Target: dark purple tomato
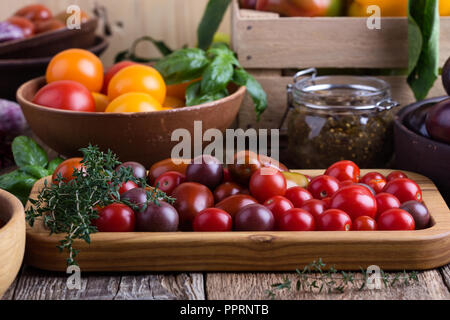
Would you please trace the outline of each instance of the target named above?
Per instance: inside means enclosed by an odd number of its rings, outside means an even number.
[[[136,230],[142,232],[174,232],[178,230],[179,220],[179,216],[175,208],[169,204],[160,200],[158,205],[152,202],[149,203],[145,211],[136,213]]]
[[[147,194],[145,189],[141,188],[135,188],[130,190],[129,190],[122,194],[121,197],[121,201],[128,202],[139,207],[139,209],[134,211],[136,212],[141,210],[147,201]]]
[[[406,211],[414,218],[415,224],[415,229],[417,230],[424,229],[428,227],[430,223],[430,216],[429,212],[427,208],[424,204],[417,201],[412,200],[404,203],[400,206],[400,209],[402,209]]]
[[[274,217],[272,213],[269,209],[262,205],[258,204],[251,204],[241,209],[237,214],[235,218],[235,229],[238,231],[269,231],[274,230],[275,225],[275,221]]]
[[[186,167],[186,177],[187,181],[192,182],[196,182],[204,185],[213,190],[215,188],[223,181],[223,165],[214,157],[208,155],[205,155],[194,158],[193,162]]]
[[[145,179],[147,175],[146,169],[142,164],[135,162],[125,162],[117,167],[116,170],[117,172],[122,167],[131,168],[133,171],[133,176],[137,178],[138,179]]]
[[[243,194],[247,191],[244,188],[237,184],[232,182],[224,182],[224,183],[218,186],[213,192],[215,200],[215,203],[218,203],[223,200],[233,195],[239,194]]]
[[[426,127],[428,132],[433,139],[445,143],[450,144],[450,98],[440,102],[433,106],[429,111],[426,118]]]

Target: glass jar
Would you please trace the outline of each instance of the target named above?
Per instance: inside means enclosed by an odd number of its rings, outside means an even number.
[[[390,86],[387,82],[373,77],[349,76],[326,76],[316,77],[317,71],[313,68],[301,71],[294,76],[294,84],[288,85],[288,109],[284,119],[288,113],[288,135],[290,158],[299,168],[325,168],[340,160],[352,160],[363,168],[384,168],[393,154],[393,123],[398,104],[391,99]],[[310,77],[302,77],[310,73]]]

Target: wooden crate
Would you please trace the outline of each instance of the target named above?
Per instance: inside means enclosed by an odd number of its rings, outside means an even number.
[[[408,68],[408,23],[406,18],[382,18],[381,30],[369,30],[366,25],[367,18],[341,17],[318,17],[314,18],[298,17],[281,17],[277,14],[243,9],[239,9],[238,0],[232,2],[232,46],[237,53],[241,64],[261,82],[268,95],[268,109],[257,124],[251,101],[247,96],[237,122],[239,126],[245,128],[250,127],[277,128],[286,107],[286,85],[292,82],[292,70],[312,67],[321,68],[361,68],[365,69]],[[406,76],[387,76],[382,78],[391,84],[393,97],[403,105],[414,102],[415,98],[406,81]],[[441,22],[440,63],[442,66],[450,54],[450,17],[442,17]],[[445,91],[439,78],[430,93],[430,97],[444,95]]]
[[[74,241],[74,247],[80,250],[77,260],[82,271],[290,271],[303,267],[313,261],[322,258],[329,266],[333,265],[342,270],[359,270],[370,265],[377,265],[385,270],[419,270],[439,267],[450,263],[450,219],[449,210],[435,186],[428,178],[408,171],[408,176],[416,181],[422,189],[423,199],[429,210],[432,218],[432,225],[429,229],[410,231],[356,231],[270,232],[212,232],[206,233],[194,232],[156,233],[96,233],[91,236],[91,245],[79,239]],[[49,231],[44,228],[43,222],[40,218],[32,228],[28,226],[25,259],[27,265],[47,270],[58,271],[66,271],[67,252],[61,253],[56,249],[60,240],[64,239],[64,234],[49,235]],[[36,183],[29,198],[35,199],[44,184],[45,177]],[[321,174],[324,170],[304,170],[300,172],[313,176]],[[390,170],[376,170],[387,176]],[[363,170],[363,175],[370,170]]]

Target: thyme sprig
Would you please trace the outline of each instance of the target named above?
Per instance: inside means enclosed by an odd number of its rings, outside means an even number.
[[[91,234],[96,233],[97,229],[91,222],[98,218],[98,209],[119,202],[132,206],[131,204],[120,200],[119,188],[124,182],[131,181],[148,190],[147,195],[148,202],[159,204],[158,200],[164,200],[170,202],[174,200],[157,188],[149,188],[145,180],[134,178],[132,168],[122,167],[117,171],[116,168],[120,163],[117,156],[111,151],[105,152],[100,151],[98,146],[90,146],[81,150],[84,156],[82,163],[85,169],[74,169],[73,175],[75,179],[67,183],[60,174],[56,179],[57,184],[44,182],[44,187],[39,193],[36,199],[29,199],[32,205],[26,212],[26,219],[30,226],[34,225],[36,219],[42,216],[44,225],[49,229],[50,234],[66,234],[64,239],[60,241],[58,248],[61,252],[68,250],[67,265],[76,265],[76,256],[80,252],[73,247],[75,239],[81,239],[87,243],[91,242]],[[142,210],[146,209],[147,203],[142,206]]]
[[[355,273],[342,271],[338,271],[334,266],[330,266],[327,272],[324,270],[326,265],[319,257],[318,261],[314,261],[303,268],[304,270],[296,269],[296,279],[292,280],[287,276],[283,277],[282,282],[272,284],[270,289],[267,289],[265,292],[268,298],[275,299],[277,295],[276,292],[286,290],[290,291],[295,282],[295,291],[300,292],[321,293],[325,291],[329,293],[342,294],[352,285],[355,285]],[[403,285],[407,286],[414,282],[418,281],[418,274],[415,270],[409,273],[405,271],[401,274],[389,275],[380,269],[381,280],[386,288],[396,285]],[[360,292],[365,287],[369,276],[366,270],[360,268],[364,279],[358,289]]]

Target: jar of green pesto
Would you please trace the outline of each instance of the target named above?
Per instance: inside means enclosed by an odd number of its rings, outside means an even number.
[[[294,83],[288,86],[288,109],[284,118],[288,119],[288,130],[289,152],[294,163],[300,168],[326,168],[330,165],[340,160],[352,160],[363,168],[384,168],[393,154],[393,123],[399,104],[391,99],[390,85],[385,81],[372,77],[350,76],[323,76],[317,77],[317,71],[313,68],[301,71],[294,76]]]

